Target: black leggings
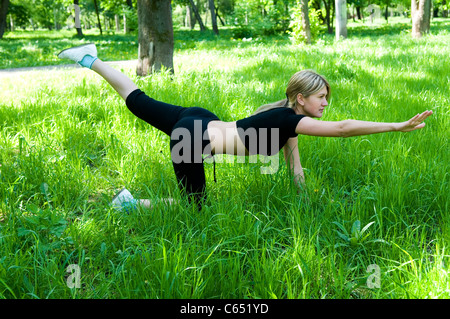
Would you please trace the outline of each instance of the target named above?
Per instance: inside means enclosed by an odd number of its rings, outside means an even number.
[[[126,100],[126,105],[132,113],[141,119],[170,136],[170,147],[172,162],[177,180],[181,190],[188,195],[189,201],[194,200],[201,207],[203,202],[206,198],[206,182],[202,154],[211,155],[210,141],[207,132],[207,126],[210,121],[219,120],[217,116],[208,110],[198,107],[182,107],[157,101],[149,97],[139,89],[130,93]]]

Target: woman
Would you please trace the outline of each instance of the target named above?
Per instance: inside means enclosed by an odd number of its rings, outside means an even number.
[[[321,118],[330,98],[330,87],[326,79],[312,71],[308,70],[298,72],[291,77],[286,90],[287,99],[260,107],[252,116],[233,122],[223,122],[216,115],[205,109],[197,107],[181,107],[154,100],[141,91],[127,76],[103,63],[97,56],[97,51],[94,43],[63,50],[57,57],[70,59],[84,67],[91,69],[104,78],[121,96],[132,113],[170,136],[170,145],[173,167],[181,190],[187,194],[190,200],[194,199],[200,208],[206,196],[206,186],[202,155],[226,154],[239,155],[250,155],[254,154],[273,155],[283,148],[286,162],[297,184],[304,184],[304,176],[299,157],[297,134],[331,137],[346,137],[396,131],[407,132],[425,127],[423,122],[433,111],[425,111],[404,122],[394,123],[372,122],[352,120],[336,121],[319,121],[312,118]],[[113,200],[113,206],[120,208],[134,207],[138,204],[148,207],[152,204],[147,200],[136,201],[125,188]],[[167,199],[166,203],[172,203],[172,199]]]

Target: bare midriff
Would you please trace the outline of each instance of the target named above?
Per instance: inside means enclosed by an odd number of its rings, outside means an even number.
[[[210,121],[207,128],[212,150],[212,154],[219,154],[242,155],[248,155],[248,152],[243,143],[238,133],[236,122]]]

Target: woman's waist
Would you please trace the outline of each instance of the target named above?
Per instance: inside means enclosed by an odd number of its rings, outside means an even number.
[[[219,154],[242,155],[248,155],[248,152],[243,143],[238,133],[236,121],[232,122],[216,121],[212,121],[208,123],[207,130],[208,134],[211,144],[213,154]]]

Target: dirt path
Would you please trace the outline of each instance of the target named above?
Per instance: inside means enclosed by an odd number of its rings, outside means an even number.
[[[40,71],[45,71],[62,70],[66,69],[69,70],[78,68],[82,67],[77,64],[66,64],[62,65],[45,66],[31,67],[26,67],[7,69],[0,69],[0,78],[7,77],[18,74],[22,74],[27,72]],[[137,60],[126,60],[122,61],[104,61],[111,65],[128,67],[132,67],[136,65]]]

